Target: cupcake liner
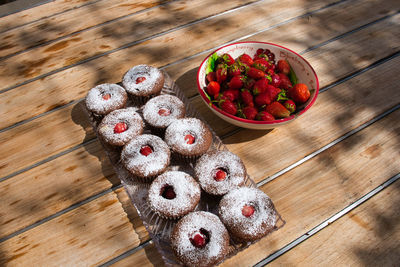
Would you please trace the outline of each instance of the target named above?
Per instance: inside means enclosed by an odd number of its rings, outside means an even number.
[[[144,105],[147,101],[154,97],[159,95],[161,93],[159,92],[158,94],[154,94],[147,96],[138,96],[130,94],[128,94],[130,99],[135,106],[140,106]]]

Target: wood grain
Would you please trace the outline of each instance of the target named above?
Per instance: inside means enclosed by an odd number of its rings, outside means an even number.
[[[44,17],[27,25],[15,28],[3,33],[0,38],[4,38],[4,42],[0,47],[0,58],[15,54],[41,45],[58,38],[78,32],[115,19],[153,7],[168,1],[146,0],[142,0],[133,2],[126,0],[102,0],[100,1],[92,1],[92,4],[70,9],[56,16]],[[62,41],[55,44],[49,45],[52,52],[58,51],[69,45],[67,41]],[[77,44],[77,36],[73,36],[71,43]],[[15,24],[9,23],[8,27],[16,27],[19,23]],[[73,3],[71,6],[66,5],[67,8],[74,7]],[[53,53],[46,53],[48,57]],[[75,19],[77,18],[86,18],[84,19]],[[86,42],[85,45],[91,44]]]
[[[313,15],[313,19],[301,18],[297,19],[292,22],[253,36],[249,40],[267,40],[282,44],[299,52],[342,33],[346,32],[346,28],[336,22],[340,21],[348,27],[352,25],[356,26],[365,23],[365,17],[371,20],[390,14],[394,11],[381,4],[371,3],[346,3],[328,8]],[[72,79],[66,79],[62,73],[58,73],[51,76],[14,89],[0,95],[6,105],[0,106],[0,112],[7,115],[0,118],[0,128],[6,127],[23,120],[50,110],[76,99],[85,97],[87,90],[96,83],[90,84],[82,77],[76,77]],[[183,63],[169,66],[165,69],[189,96],[196,94],[196,81],[197,67],[206,55],[202,54]],[[372,54],[367,50],[356,48],[360,56],[358,57],[359,67],[367,65],[388,54],[382,49]],[[313,66],[317,69],[321,77],[329,77],[330,69],[325,73],[320,73],[318,65],[326,62],[320,57],[318,62],[313,62]],[[342,66],[343,74],[355,71],[355,62]],[[320,24],[321,20],[333,27],[321,29]],[[17,108],[23,104],[30,112]],[[350,13],[340,12],[348,9]],[[373,12],[369,14],[373,10],[380,10],[380,12]],[[106,82],[114,82],[119,80],[109,80]],[[359,12],[360,16],[354,16]],[[62,94],[58,93],[61,89]]]
[[[400,193],[400,182],[397,181],[360,206],[350,212],[312,237],[272,262],[271,266],[309,266],[322,265],[326,266],[330,265],[345,266],[396,266],[400,261],[400,225],[398,222],[400,218]]]
[[[399,110],[337,145],[327,150],[316,157],[260,188],[270,196],[279,212],[286,221],[286,225],[281,229],[256,243],[234,257],[225,262],[220,266],[252,266],[264,258],[302,235],[329,217],[335,214],[400,171],[399,157],[399,133],[398,124],[400,120],[400,110]],[[148,256],[156,251],[154,245],[148,245],[145,253],[139,251],[114,264],[113,266],[129,266],[134,262],[140,262],[142,266],[149,266],[153,264]],[[389,225],[397,224],[396,216],[386,218]],[[336,232],[337,238],[344,238],[350,234]]]

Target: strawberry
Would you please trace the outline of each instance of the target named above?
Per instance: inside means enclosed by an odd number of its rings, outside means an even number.
[[[200,233],[196,233],[193,237],[194,238],[190,238],[190,240],[193,246],[198,247],[196,248],[201,248],[205,247],[206,243],[207,243],[206,241],[206,237]]]
[[[267,106],[265,110],[276,118],[285,118],[289,116],[290,116],[290,111],[285,108],[281,103],[274,101],[276,102],[273,102],[269,105]]]
[[[245,54],[240,55],[238,59],[240,62],[248,66],[250,66],[254,63],[252,58],[247,54],[243,53]]]
[[[189,134],[185,135],[184,139],[186,142],[186,144],[193,144],[195,141],[195,137],[193,135]]]
[[[228,84],[229,89],[239,89],[243,87],[245,79],[243,75],[238,75],[240,76],[236,76],[232,77],[232,78]]]
[[[253,206],[249,205],[244,205],[242,209],[242,215],[246,217],[250,217],[254,214],[255,210]]]
[[[262,111],[257,114],[256,119],[262,121],[271,121],[275,120],[274,116],[273,116],[269,113],[265,111]]]
[[[216,73],[216,80],[219,84],[223,84],[221,83],[223,82],[227,79],[228,71],[225,65],[220,64],[217,68]]]
[[[272,102],[275,101],[278,95],[281,91],[282,90],[269,84],[266,87],[266,94],[267,92],[271,101],[269,101],[271,102],[266,104],[269,104]]]
[[[288,90],[289,95],[294,101],[295,102],[299,104],[305,103],[310,97],[310,92],[308,89],[307,85],[306,85],[302,83],[298,83],[293,87]]]
[[[271,103],[271,100],[269,94],[267,92],[263,92],[259,94],[255,97],[255,101],[254,101],[257,106],[261,107],[263,106]]]
[[[269,70],[270,65],[268,61],[264,58],[257,58],[256,60],[255,58],[253,65],[252,63],[252,67],[256,68],[265,72],[268,68]]]
[[[112,96],[108,93],[103,95],[102,94],[102,98],[105,100],[109,100],[111,97]]]
[[[277,71],[286,75],[288,75],[290,71],[290,66],[288,62],[286,60],[282,59],[277,62]]]
[[[223,170],[222,169],[218,169],[214,176],[214,180],[218,181],[222,181],[225,180],[226,176],[227,178],[227,173]]]
[[[224,54],[220,57],[223,59],[224,63],[225,63],[229,66],[235,63],[235,60],[227,53]]]
[[[146,77],[138,77],[136,80],[136,84],[137,84],[141,83],[146,80]]]
[[[169,185],[166,185],[162,187],[161,192],[161,196],[167,199],[174,199],[176,196],[176,192],[175,194],[174,189],[173,187]]]
[[[124,122],[121,122],[117,123],[114,127],[114,133],[121,133],[127,130],[128,128],[126,123]]]
[[[242,111],[246,119],[253,120],[256,116],[258,112],[257,109],[251,106],[244,107]]]
[[[264,53],[264,49],[260,48],[258,50],[257,48],[256,55],[254,57],[255,59],[259,57],[257,56]]]
[[[262,78],[258,80],[257,80],[254,85],[252,91],[254,95],[257,95],[266,91],[269,81],[267,78]]]
[[[256,81],[256,80],[252,78],[248,78],[250,79],[247,79],[244,85],[245,88],[251,90],[252,90],[253,87]]]
[[[292,113],[295,112],[296,108],[296,106],[294,102],[295,101],[293,101],[289,99],[290,100],[286,100],[283,104],[285,107],[285,108],[289,110],[291,114]]]
[[[254,106],[253,99],[253,95],[249,92],[251,91],[244,89],[246,90],[241,91],[240,96],[243,102],[246,106]]]
[[[168,109],[164,108],[160,108],[158,112],[159,115],[162,116],[169,116],[171,113],[172,112]]]
[[[252,78],[256,79],[256,80],[264,77],[265,75],[265,73],[263,71],[253,67],[249,67],[251,68],[247,71],[247,75]]]
[[[292,83],[291,82],[287,75],[286,75],[282,73],[278,73],[279,76],[281,81],[280,84],[280,88],[287,89],[291,88],[292,87]]]
[[[143,155],[147,157],[149,155],[153,152],[152,148],[150,146],[146,145],[147,146],[143,146],[140,150],[140,153]]]
[[[232,115],[235,115],[237,112],[237,108],[233,102],[228,100],[222,100],[220,104],[220,108],[224,111]]]
[[[222,99],[224,99],[232,101],[232,102],[236,100],[239,96],[239,90],[235,90],[229,89],[225,91],[222,94]]]
[[[212,81],[207,85],[206,90],[209,95],[214,97],[215,98],[217,97],[220,90],[220,85],[219,83],[215,81]]]
[[[216,81],[216,73],[214,72],[209,72],[206,76],[206,80],[209,82]]]
[[[278,74],[275,74],[271,75],[271,85],[272,85],[276,87],[280,87],[280,83],[281,81],[280,76]]]
[[[231,65],[228,68],[228,72],[229,76],[234,77],[232,76],[237,76],[241,74],[240,66],[236,63]]]

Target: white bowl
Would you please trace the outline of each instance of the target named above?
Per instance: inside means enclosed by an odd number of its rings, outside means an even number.
[[[217,116],[230,123],[240,127],[252,129],[269,129],[284,125],[294,120],[307,111],[314,103],[317,97],[319,90],[319,85],[318,78],[314,70],[311,66],[305,59],[295,52],[282,46],[276,44],[264,42],[249,41],[247,42],[239,42],[230,44],[222,47],[211,53],[204,59],[199,68],[197,75],[197,83],[199,92],[204,102]],[[212,103],[206,93],[205,89],[207,85],[206,82],[206,71],[207,61],[210,56],[216,52],[218,56],[226,53],[230,54],[235,59],[244,53],[253,56],[259,48],[268,49],[275,54],[275,58],[276,62],[281,59],[286,59],[294,71],[298,79],[298,81],[307,85],[310,91],[311,95],[308,101],[304,104],[300,106],[298,110],[287,118],[279,119],[272,121],[263,121],[249,120],[234,116],[225,112]]]

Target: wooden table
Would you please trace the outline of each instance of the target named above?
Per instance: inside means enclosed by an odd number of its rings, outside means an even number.
[[[0,18],[0,25],[0,152],[0,266],[96,266],[161,266],[163,262],[121,184],[80,107],[80,103],[90,88],[104,82],[118,82],[130,67],[142,63],[157,66],[170,74],[193,104],[230,149],[244,160],[250,175],[262,190],[270,196],[286,222],[285,226],[222,264],[226,266],[278,265],[301,266],[337,265],[344,266],[400,266],[400,119],[400,53],[400,2],[395,0],[319,0],[222,1],[202,0],[185,1],[71,0],[55,0]],[[196,72],[203,58],[214,49],[228,42],[252,40],[273,42],[291,48],[310,62],[318,74],[321,88],[316,104],[302,117],[286,126],[268,131],[246,130],[229,125],[212,114],[202,102],[196,90]]]

